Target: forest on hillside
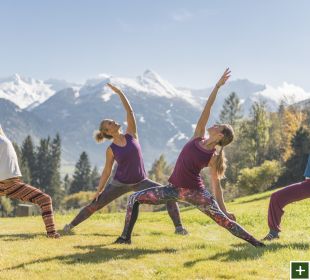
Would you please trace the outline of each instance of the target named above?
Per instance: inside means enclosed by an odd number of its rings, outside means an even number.
[[[225,199],[230,200],[240,196],[262,192],[268,189],[279,187],[301,180],[310,150],[310,109],[303,109],[296,106],[287,106],[283,101],[276,112],[269,112],[264,102],[256,102],[252,105],[249,117],[242,116],[242,106],[237,94],[233,92],[225,99],[223,107],[218,119],[218,123],[226,123],[233,126],[235,133],[235,141],[224,149],[227,160],[226,178],[222,180]],[[88,203],[93,197],[98,185],[101,171],[95,166],[91,166],[87,151],[81,151],[72,178],[67,174],[61,179],[61,135],[57,134],[54,138],[48,137],[40,140],[39,144],[35,146],[30,135],[26,137],[21,146],[14,144],[18,157],[24,181],[41,189],[51,195],[55,209],[63,211],[81,207]],[[168,163],[163,153],[159,158],[155,159],[147,175],[152,179],[165,185],[174,167]],[[4,216],[12,216],[18,203],[5,197],[0,197],[1,206],[0,213]],[[127,194],[108,205],[104,211],[111,212],[123,210],[126,206]],[[208,172],[206,168],[202,173],[206,186],[209,187]],[[162,209],[162,207],[145,206],[147,210]]]

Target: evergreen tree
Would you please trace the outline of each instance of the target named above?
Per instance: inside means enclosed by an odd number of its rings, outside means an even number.
[[[75,166],[75,171],[73,176],[73,180],[70,189],[70,194],[75,193],[82,191],[87,190],[91,187],[91,179],[90,175],[91,173],[91,169],[87,153],[84,150],[80,156],[79,160]]]
[[[35,155],[34,148],[31,136],[29,134],[25,139],[22,144],[21,151],[21,156],[22,160],[28,167],[30,172],[31,184],[35,185],[34,184],[36,183],[36,179],[34,178],[33,178],[32,174],[35,173],[36,164],[35,161]]]
[[[252,106],[249,119],[244,119],[238,122],[238,129],[233,142],[227,147],[225,147],[225,153],[227,160],[227,165],[226,176],[227,180],[224,184],[235,184],[237,181],[238,175],[241,169],[246,168],[250,168],[261,165],[267,157],[268,153],[268,148],[270,137],[269,138],[270,128],[270,122],[269,115],[267,112],[265,102],[255,102]]]
[[[27,161],[23,160],[21,151],[19,147],[16,143],[13,143],[14,148],[17,156],[20,169],[20,170],[22,174],[22,179],[25,183],[29,184],[31,183],[31,179],[30,170]]]
[[[52,198],[56,209],[57,208],[58,208],[62,199],[64,193],[64,189],[62,188],[60,175],[61,155],[61,140],[59,134],[57,134],[55,138],[53,140],[51,144],[50,153],[50,160],[49,160],[51,176],[51,180],[49,184],[49,189],[48,191]]]
[[[252,123],[253,125],[252,130],[252,134],[254,142],[253,142],[256,153],[254,153],[255,157],[255,165],[257,166],[263,163],[266,155],[266,149],[269,139],[269,130],[270,124],[265,103],[258,103],[258,102],[253,104],[252,111]]]
[[[283,158],[282,144],[283,142],[283,134],[281,130],[282,125],[281,114],[278,112],[272,112],[274,113],[270,113],[270,120],[269,135],[270,135],[267,147],[266,160],[271,160],[269,161],[275,160],[279,161],[282,165],[284,163]]]
[[[220,113],[220,122],[222,123],[226,123],[231,125],[234,126],[242,119],[241,108],[240,100],[235,92],[232,92],[225,100],[224,102],[222,111]]]
[[[35,183],[34,185],[38,187],[45,192],[49,193],[49,189],[51,181],[52,173],[50,169],[51,165],[50,160],[50,139],[49,137],[46,139],[42,139],[41,138],[39,147],[37,147],[36,160],[36,167],[34,171],[34,177],[36,178]]]
[[[150,171],[149,172],[149,177],[150,179],[162,184],[166,184],[171,173],[172,168],[168,165],[165,158],[163,154],[161,154],[158,160],[155,160]]]
[[[247,157],[249,160],[247,167],[252,167],[257,166],[263,163],[267,153],[267,147],[269,139],[269,132],[270,122],[269,120],[265,102],[254,102],[251,108],[250,115],[250,120],[243,122],[240,132],[240,138],[242,147],[243,147],[248,155]]]

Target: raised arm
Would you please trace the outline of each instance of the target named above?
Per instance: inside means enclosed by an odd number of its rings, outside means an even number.
[[[194,134],[194,138],[199,137],[203,137],[205,134],[205,128],[209,118],[211,109],[213,105],[217,95],[219,88],[223,85],[224,85],[230,76],[231,71],[227,68],[220,79],[219,80],[216,84],[209,97],[202,113],[197,123],[196,128]]]
[[[138,138],[137,131],[137,129],[135,117],[133,110],[128,100],[125,95],[121,90],[109,83],[107,85],[117,94],[118,94],[126,111],[127,115],[127,128],[126,133],[128,133],[132,135],[133,137]]]
[[[229,219],[236,220],[235,215],[227,211],[224,201],[223,194],[221,186],[219,176],[218,178],[218,173],[215,166],[216,158],[216,156],[214,156],[209,164],[209,172],[210,176],[211,190],[220,208]]]
[[[114,161],[114,156],[112,151],[110,147],[108,147],[106,151],[106,159],[105,166],[102,173],[96,193],[94,199],[97,200],[99,196],[105,187],[108,180],[111,174],[112,169]]]

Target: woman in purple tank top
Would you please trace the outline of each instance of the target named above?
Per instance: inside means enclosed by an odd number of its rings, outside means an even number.
[[[145,171],[141,148],[139,143],[135,118],[133,110],[124,93],[114,86],[108,83],[109,88],[113,90],[119,96],[127,114],[127,129],[125,135],[121,131],[121,126],[113,120],[106,119],[101,122],[99,130],[95,134],[96,142],[103,142],[106,138],[113,141],[106,151],[106,160],[104,169],[102,173],[97,191],[93,200],[90,204],[83,208],[70,224],[65,225],[64,232],[69,233],[71,229],[85,220],[98,210],[102,208],[120,196],[131,191],[139,191],[156,186],[160,186],[160,184],[148,179]],[[183,227],[180,218],[178,204],[174,201],[167,201],[167,209],[175,227],[175,233],[184,235],[188,233]],[[114,161],[118,164],[114,178],[110,178]],[[112,179],[109,183],[109,178]]]
[[[226,70],[214,88],[208,100],[197,124],[193,137],[183,148],[178,158],[172,174],[169,179],[169,184],[163,187],[155,187],[135,193],[129,198],[124,229],[122,234],[114,243],[131,243],[131,234],[138,215],[139,204],[162,204],[168,201],[184,201],[196,206],[201,211],[213,219],[216,223],[230,231],[234,235],[239,238],[243,239],[255,246],[264,246],[264,244],[256,239],[251,235],[236,222],[235,216],[227,211],[225,205],[220,184],[220,179],[224,176],[225,168],[225,160],[223,148],[232,142],[234,137],[233,128],[229,125],[215,125],[208,129],[209,138],[205,139],[205,127],[209,118],[210,112],[220,86],[224,85],[230,76],[230,72],[228,68]],[[210,170],[212,194],[204,187],[200,172],[203,168],[208,166]],[[219,152],[215,153],[218,146]]]

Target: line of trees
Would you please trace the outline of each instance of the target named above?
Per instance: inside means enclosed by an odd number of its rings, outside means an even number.
[[[303,174],[307,159],[310,152],[310,110],[302,110],[295,106],[287,106],[283,100],[280,105],[277,112],[269,112],[266,103],[263,101],[254,102],[252,106],[248,117],[242,116],[242,106],[237,94],[233,92],[226,99],[219,119],[219,123],[228,123],[234,126],[235,134],[235,141],[225,149],[228,162],[228,166],[226,174],[227,178],[224,182],[227,197],[232,197],[249,194],[262,191],[276,186],[280,187],[303,179]]]
[[[222,182],[226,199],[230,199],[239,196],[263,191],[270,188],[283,186],[303,179],[304,170],[310,150],[310,110],[300,110],[293,106],[286,106],[283,101],[280,105],[277,112],[268,112],[266,104],[262,101],[254,102],[251,108],[249,116],[242,116],[242,106],[237,94],[233,92],[225,100],[218,122],[231,124],[235,131],[235,139],[233,143],[224,149],[228,160],[227,164],[226,177]],[[34,145],[31,137],[27,136],[20,147],[14,144],[19,160],[24,181],[43,190],[51,196],[56,209],[66,209],[82,207],[91,200],[100,180],[100,175],[97,167],[92,168],[87,153],[82,152],[76,164],[72,179],[68,174],[62,179],[60,174],[61,154],[61,140],[58,134],[53,138],[41,139],[38,146]],[[153,164],[148,174],[149,178],[165,185],[173,169],[162,154]],[[123,196],[109,205],[104,211],[117,211],[125,209],[127,197]],[[2,213],[11,212],[17,202],[11,201],[6,198],[0,197]],[[205,170],[201,173],[208,187],[208,171]]]
[[[96,165],[92,170],[87,153],[83,151],[75,167],[75,168],[72,180],[67,173],[62,180],[60,171],[61,165],[61,139],[59,133],[53,139],[50,137],[40,139],[38,146],[35,146],[30,135],[26,137],[21,146],[19,146],[15,143],[13,143],[18,159],[24,182],[34,186],[49,194],[53,200],[53,205],[55,209],[67,208],[63,203],[67,195],[84,191],[85,192],[93,192],[97,188],[100,177]],[[11,200],[2,196],[0,199],[2,215],[8,215],[14,211],[14,209],[19,202],[15,200]]]

